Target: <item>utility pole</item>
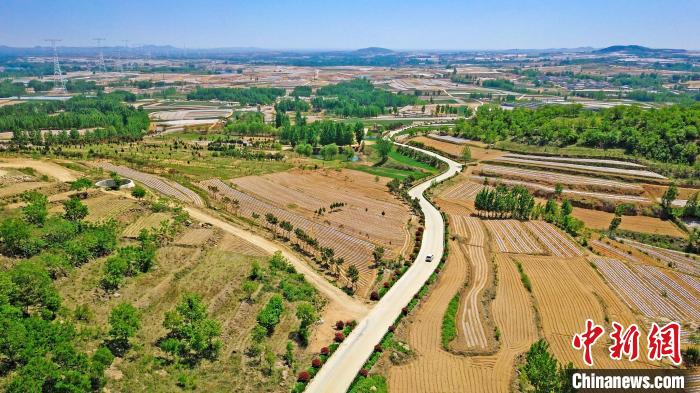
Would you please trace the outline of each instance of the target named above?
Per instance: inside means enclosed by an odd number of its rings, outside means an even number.
[[[53,48],[54,78],[53,76],[54,84],[54,88],[57,88],[62,91],[66,93],[66,82],[61,70],[58,56],[56,43],[62,41],[59,39],[47,39],[44,41],[50,42]]]
[[[98,71],[104,73],[106,73],[106,67],[105,65],[103,52],[102,43],[106,39],[102,38],[95,38],[92,40],[96,41],[99,53],[98,56]]]

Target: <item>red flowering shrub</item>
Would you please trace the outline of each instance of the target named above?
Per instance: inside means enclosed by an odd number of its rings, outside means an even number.
[[[297,380],[300,382],[308,382],[310,379],[310,375],[307,371],[303,371],[299,373],[298,376]]]

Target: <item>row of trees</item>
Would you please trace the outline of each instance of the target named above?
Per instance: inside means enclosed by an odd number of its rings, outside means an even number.
[[[246,135],[250,135],[254,136],[259,135],[270,135],[276,131],[272,125],[265,123],[263,113],[259,112],[245,112],[236,114],[233,118],[228,120],[224,128],[225,132],[229,134]]]
[[[504,185],[499,185],[494,188],[485,187],[475,196],[475,207],[481,216],[484,211],[488,217],[496,217],[500,218],[509,217],[520,220],[528,220],[533,214],[535,207],[535,202],[534,197],[525,187],[517,186],[509,188]]]
[[[269,105],[274,103],[277,97],[284,96],[286,93],[284,89],[278,88],[270,88],[253,87],[249,88],[198,88],[194,91],[187,94],[187,100],[213,100],[238,102],[243,105]]]
[[[411,95],[395,94],[388,91],[376,88],[368,79],[356,79],[319,88],[316,93],[316,97],[311,101],[315,110],[325,110],[336,115],[346,117],[372,117],[391,112],[395,112],[397,107],[418,103],[418,97]]]
[[[699,152],[697,141],[700,134],[700,104],[690,106],[675,105],[658,109],[643,109],[633,106],[619,106],[595,112],[586,110],[580,105],[546,105],[537,109],[519,108],[512,110],[504,110],[498,107],[485,105],[478,108],[475,118],[457,121],[456,132],[465,138],[482,140],[488,143],[510,139],[524,144],[561,146],[578,145],[599,148],[621,148],[630,154],[656,161],[693,164]]]
[[[333,143],[340,146],[349,145],[362,140],[364,135],[364,126],[362,122],[351,123],[347,123],[328,121],[317,121],[310,124],[302,125],[297,124],[293,125],[284,126],[280,133],[280,138],[282,142],[291,144],[294,146],[300,143],[307,143],[313,145],[327,145]]]
[[[310,110],[311,106],[308,102],[298,99],[299,98],[293,99],[286,98],[281,100],[275,105],[275,109],[281,111],[286,112],[290,111],[301,112],[305,112]]]

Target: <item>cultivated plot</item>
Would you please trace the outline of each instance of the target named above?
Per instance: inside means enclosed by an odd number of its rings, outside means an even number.
[[[541,254],[544,252],[535,239],[529,233],[520,221],[516,220],[485,220],[484,223],[488,229],[495,244],[500,252],[509,253],[536,254]]]

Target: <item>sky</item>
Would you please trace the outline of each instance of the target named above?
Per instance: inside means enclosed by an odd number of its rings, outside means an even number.
[[[284,0],[195,0],[0,0],[0,45],[23,47],[46,45],[45,38],[60,38],[62,46],[95,46],[92,38],[105,37],[105,46],[117,46],[128,40],[130,45],[152,44],[191,48],[251,47],[274,49],[353,49],[374,46],[396,49],[526,49],[592,47],[603,47],[615,44],[636,44],[658,48],[700,49],[700,1],[690,0],[517,0],[441,1],[391,0],[302,1]]]

